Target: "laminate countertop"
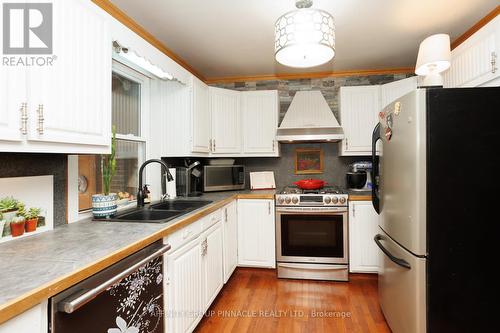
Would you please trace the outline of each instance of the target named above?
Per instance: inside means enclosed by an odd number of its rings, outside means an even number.
[[[214,201],[208,205],[165,223],[161,224],[149,223],[83,221],[62,226],[50,231],[13,241],[0,244],[0,324],[98,272],[156,241],[218,209],[235,199],[274,199],[275,191],[231,191],[205,194],[198,199]]]

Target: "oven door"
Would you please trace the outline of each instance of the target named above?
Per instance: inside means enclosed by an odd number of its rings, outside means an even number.
[[[315,208],[307,207],[276,207],[276,250],[278,262],[294,262],[348,264],[348,245],[347,241],[348,237],[347,209],[344,207],[319,207]]]

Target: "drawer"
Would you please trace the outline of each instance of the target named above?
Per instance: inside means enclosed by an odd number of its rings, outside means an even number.
[[[204,230],[204,219],[199,219],[201,220],[196,221],[185,227],[184,227],[170,235],[164,238],[164,244],[168,244],[171,245],[171,249],[167,253],[167,254],[175,252],[176,250],[180,248],[185,244],[199,236]]]
[[[220,209],[216,211],[201,219],[203,223],[202,231],[204,231],[208,229],[212,226],[216,224],[218,222],[222,220],[222,209]]]

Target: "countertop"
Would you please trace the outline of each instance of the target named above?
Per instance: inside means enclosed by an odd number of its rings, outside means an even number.
[[[372,199],[372,195],[371,191],[348,191],[349,197],[349,201],[371,201]]]
[[[198,198],[202,200],[212,200],[211,204],[196,210],[163,224],[147,223],[108,222],[83,221],[58,227],[54,230],[13,241],[0,244],[0,324],[94,274],[152,243],[218,209],[235,199],[273,199],[275,191],[262,191],[236,191],[207,193]]]

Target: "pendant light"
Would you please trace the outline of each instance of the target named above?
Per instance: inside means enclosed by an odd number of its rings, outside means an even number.
[[[275,24],[275,57],[278,62],[286,66],[300,68],[304,68],[318,66],[331,60],[335,54],[335,30],[334,19],[332,15],[325,11],[311,8],[313,3],[312,0],[297,0],[296,5],[297,9],[287,13],[278,18]]]

